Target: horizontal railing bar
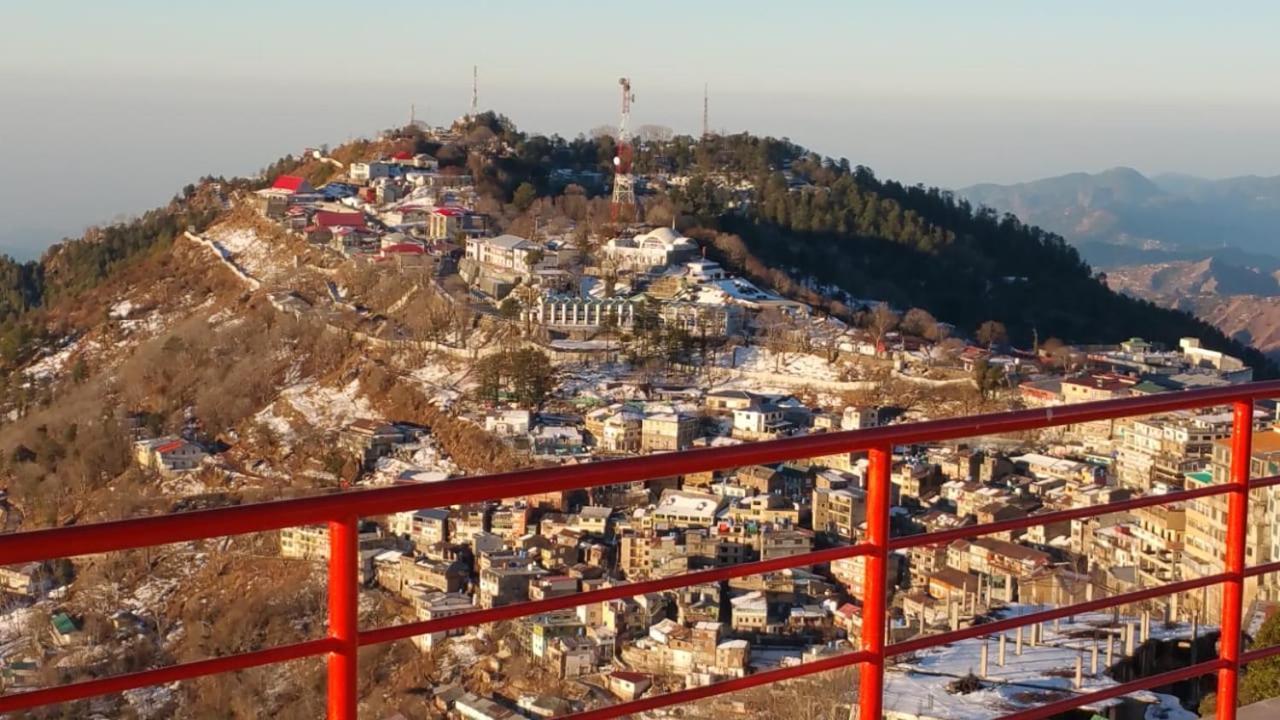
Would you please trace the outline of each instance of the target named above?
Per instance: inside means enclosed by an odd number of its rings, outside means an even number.
[[[773,571],[828,562],[835,560],[869,554],[871,548],[866,543],[825,549],[802,554],[738,564],[667,577],[624,584],[535,601],[529,601],[441,618],[391,626],[361,632],[359,638],[360,646],[371,645],[409,638],[414,636],[518,618],[541,613],[566,609],[589,603],[632,597],[646,593],[680,588]]]
[[[607,720],[646,711],[783,681],[850,666],[870,659],[870,653],[855,651],[844,654],[788,667],[783,667],[711,684],[644,698],[566,716],[565,720]]]
[[[1148,690],[1208,674],[1226,667],[1228,663],[1224,660],[1216,659],[1177,669],[1141,678],[1087,693],[1076,695],[1033,708],[1002,716],[997,720],[1041,720],[1069,711],[1138,691]]]
[[[1244,577],[1255,577],[1261,575],[1268,574],[1276,572],[1280,572],[1280,560],[1251,566],[1245,568],[1244,573]]]
[[[1271,658],[1280,655],[1280,645],[1273,645],[1265,647],[1253,649],[1242,653],[1241,662],[1244,663],[1254,662]]]
[[[0,565],[121,550],[318,523],[352,513],[365,518],[406,510],[446,506],[555,491],[573,490],[725,468],[820,456],[881,446],[967,438],[1129,416],[1194,408],[1280,395],[1280,380],[930,421],[857,430],[817,434],[760,442],[550,468],[539,468],[423,484],[390,487],[77,526],[30,531],[0,537]]]
[[[1232,578],[1228,572],[1214,575],[1176,582],[1076,604],[1012,617],[923,637],[914,638],[890,645],[885,650],[887,656],[894,656],[945,645],[959,641],[1005,631],[1019,627],[1096,611],[1131,603],[1201,588],[1219,583]]]
[[[1251,479],[1249,483],[1250,490],[1265,488],[1280,485],[1280,475]]]
[[[92,697],[205,676],[322,655],[334,649],[336,643],[328,637],[268,649],[212,658],[104,678],[0,696],[0,712],[11,712],[61,703],[78,701]]]
[[[1170,504],[1203,497],[1228,493],[1231,489],[1227,484],[1208,485],[1190,490],[1177,491],[1158,495],[1149,495],[1098,505],[1081,507],[1028,515],[1024,517],[983,524],[972,525],[925,533],[891,538],[889,546],[893,550],[950,542],[955,540],[1013,530],[1017,530],[1056,522],[1100,515],[1156,505]]]

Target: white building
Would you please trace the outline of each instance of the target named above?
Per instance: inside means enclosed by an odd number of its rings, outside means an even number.
[[[599,328],[609,319],[618,328],[630,328],[634,325],[637,303],[629,298],[590,299],[584,298],[544,298],[526,311],[526,318],[538,324],[558,328]]]
[[[540,247],[529,240],[508,234],[492,238],[468,238],[466,244],[466,256],[478,263],[518,273],[525,273],[531,270],[528,256]]]
[[[664,227],[630,238],[623,237],[611,239],[603,248],[605,256],[619,268],[644,271],[664,267],[691,258],[697,254],[697,243],[671,228]]]
[[[624,409],[606,419],[602,425],[601,436],[598,442],[600,449],[611,452],[638,452],[641,448],[643,415],[635,411]]]
[[[167,436],[159,438],[144,440],[134,443],[135,455],[139,464],[143,467],[165,474],[188,471],[198,468],[206,456],[205,452],[197,445],[177,437]]]
[[[469,595],[462,593],[450,593],[437,591],[424,593],[412,599],[416,614],[417,620],[434,620],[463,614],[477,609]],[[434,645],[445,638],[465,634],[467,627],[461,627],[453,630],[433,632],[414,636],[412,642],[424,653],[430,653]]]
[[[851,406],[844,409],[841,420],[841,430],[855,430],[876,427],[880,425],[880,414],[878,408],[870,406]]]
[[[641,302],[634,298],[612,298],[606,299],[567,297],[545,297],[525,311],[525,318],[532,322],[554,328],[573,329],[598,329],[608,317],[616,327],[627,329],[634,326]],[[681,328],[695,336],[705,335],[718,337],[739,333],[743,323],[742,309],[736,305],[721,306],[689,302],[660,302],[645,299],[645,303],[656,303],[656,317],[664,326]]]
[[[761,403],[742,409],[733,410],[733,429],[735,436],[739,433],[758,434],[764,434],[780,426],[783,422],[784,413],[780,407],[771,403]]]
[[[723,498],[705,493],[667,489],[663,493],[653,513],[654,521],[667,522],[674,526],[685,527],[708,527],[713,525],[717,514],[727,501]]]
[[[354,182],[366,183],[379,178],[385,178],[390,176],[390,164],[383,162],[373,162],[371,163],[352,163],[348,169],[348,178]]]
[[[529,433],[531,422],[531,414],[529,410],[509,409],[496,411],[487,415],[485,419],[485,428],[488,432],[507,437],[525,435]]]
[[[700,260],[698,261],[690,262],[686,264],[687,272],[687,277],[691,280],[697,282],[708,282],[722,280],[728,278],[728,274],[719,263],[707,260]]]

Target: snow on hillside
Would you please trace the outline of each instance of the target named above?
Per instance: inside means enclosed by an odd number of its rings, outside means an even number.
[[[261,236],[254,228],[245,226],[241,221],[221,224],[210,229],[206,234],[206,238],[230,255],[229,260],[260,281],[271,280],[289,272],[295,257],[291,252],[270,238]]]
[[[299,431],[308,427],[323,431],[336,430],[357,419],[377,417],[367,398],[360,395],[358,381],[353,381],[341,388],[321,386],[312,381],[300,382],[285,389],[274,403],[258,413],[254,418],[274,431],[287,446],[296,440]]]
[[[59,349],[41,358],[27,367],[23,372],[29,379],[37,381],[45,381],[53,379],[64,372],[71,358],[80,348],[81,344],[79,340],[74,340],[68,342]]]
[[[126,318],[132,313],[135,308],[135,304],[130,300],[127,299],[114,304],[109,311],[109,316],[113,319],[122,319]]]
[[[720,359],[720,366],[746,372],[785,375],[824,381],[840,381],[839,367],[819,356],[795,353],[783,353],[781,357],[765,348],[750,346],[735,349],[732,357],[727,355]]]
[[[472,368],[470,364],[450,362],[448,358],[441,356],[421,364],[410,373],[411,377],[421,385],[424,392],[432,403],[442,408],[448,408],[463,397],[466,391],[475,385],[468,378]]]

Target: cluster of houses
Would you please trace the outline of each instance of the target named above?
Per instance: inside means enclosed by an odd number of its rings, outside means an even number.
[[[431,619],[718,567],[791,556],[861,540],[865,531],[867,460],[861,453],[839,453],[805,461],[751,466],[401,514],[368,522],[360,537],[365,581],[399,597],[417,619]],[[858,555],[833,562],[539,614],[517,620],[507,648],[562,682],[587,681],[613,689],[618,697],[703,684],[851,650],[861,627],[864,559]],[[913,547],[890,557],[892,632],[897,639],[977,622],[1005,605],[1083,602],[1159,583],[1211,574],[1221,567],[1220,510],[1212,497]],[[890,474],[895,534],[929,533],[1064,509],[1095,506],[1151,492],[1175,494],[1225,473],[1230,417],[1210,412],[1181,412],[1153,417],[1068,426],[1058,436],[1019,448],[947,443],[897,449]],[[649,385],[628,400],[623,381],[620,395],[577,416],[495,408],[474,418],[484,429],[533,455],[563,462],[759,440],[794,434],[870,428],[896,420],[894,408],[848,407],[835,411],[807,406],[793,396],[736,389],[715,390]],[[1204,353],[1194,344],[1148,356],[1144,375],[1122,375],[1115,363],[1132,360],[1138,340],[1124,347],[1091,349],[1074,373],[1047,383],[1045,363],[1016,357],[1029,387],[1018,390],[1028,403],[1064,403],[1169,389],[1172,382],[1239,382],[1249,377],[1228,358]],[[283,530],[280,547],[285,556],[319,561],[327,550],[324,527]],[[1197,595],[1150,602],[1149,612],[1213,623],[1215,600]],[[1280,465],[1280,432],[1271,430],[1274,413],[1259,407],[1255,419],[1254,461]],[[398,440],[392,430],[371,425],[346,431],[374,460]],[[1264,555],[1280,554],[1267,504],[1257,504],[1256,545]],[[415,639],[425,653],[470,631],[462,628]],[[1250,602],[1266,602],[1280,594],[1263,580],[1250,585]],[[540,704],[573,706],[568,698],[539,697]]]
[[[1135,338],[1115,346],[1023,351],[961,344],[952,357],[940,358],[940,344],[898,332],[872,333],[811,315],[807,306],[771,292],[703,257],[696,242],[669,227],[629,227],[588,254],[570,236],[529,238],[495,232],[488,217],[474,211],[476,193],[467,175],[442,172],[431,156],[403,153],[351,166],[340,180],[318,188],[287,174],[256,196],[262,213],[309,240],[350,257],[458,272],[478,300],[517,303],[515,319],[554,338],[583,339],[659,325],[714,339],[742,335],[766,313],[800,321],[800,334],[829,335],[835,353],[890,358],[898,371],[949,363],[963,371],[995,367],[1020,403],[1044,406],[1249,381],[1250,368],[1189,338],[1172,350]],[[1230,417],[1210,412],[1182,412],[1144,418],[1083,423],[1025,446],[944,444],[896,448],[891,471],[894,532],[902,535],[954,529],[1056,510],[1094,506],[1147,493],[1171,494],[1167,505],[913,547],[889,557],[894,638],[976,623],[1001,605],[1079,602],[1222,571],[1222,497],[1176,501],[1177,492],[1221,479],[1229,462]],[[363,520],[358,541],[365,585],[398,597],[408,615],[426,620],[754,561],[789,557],[864,539],[867,461],[862,453],[839,453],[804,461],[757,465],[450,507],[428,508]],[[702,685],[855,649],[860,628],[865,559],[857,557],[523,617],[503,640],[505,652],[486,659],[501,678],[502,664],[517,656],[562,683],[585,682],[628,700],[650,692]],[[817,407],[783,393],[653,383],[651,378],[568,399],[581,414],[502,408],[474,412],[475,423],[537,461],[565,463],[874,427],[895,421],[900,411],[886,406]],[[341,430],[338,446],[385,482],[430,482],[451,474],[413,465],[425,443],[422,428],[362,419]],[[506,718],[549,715],[579,707],[568,698],[541,695],[511,707],[452,684],[436,689],[435,704],[457,718]],[[175,436],[135,442],[138,464],[168,475],[198,469],[205,458],[202,448]],[[327,528],[313,525],[280,531],[280,554],[304,563],[328,559]],[[1251,544],[1263,559],[1280,560],[1280,502],[1254,503]],[[1167,616],[1213,623],[1220,604],[1210,592],[1151,602]],[[1273,413],[1260,408],[1255,419],[1254,462],[1280,474],[1280,433],[1272,430]],[[473,634],[465,627],[414,638],[424,654]],[[1246,591],[1251,602],[1280,601],[1280,585],[1251,578]],[[10,593],[35,592],[36,581],[16,568],[0,580]]]
[[[400,152],[378,161],[349,164],[343,177],[315,189],[303,176],[280,175],[271,186],[257,192],[255,200],[260,213],[316,244],[328,246],[345,256],[406,267],[441,268],[441,262],[457,260],[464,239],[489,234],[489,217],[473,211],[476,195],[469,175],[440,171],[437,161],[429,155]]]

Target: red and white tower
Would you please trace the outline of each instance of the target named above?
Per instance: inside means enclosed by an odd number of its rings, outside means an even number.
[[[624,77],[619,79],[622,95],[622,107],[620,124],[616,140],[616,154],[613,160],[615,176],[614,174],[610,214],[613,221],[632,222],[638,217],[638,207],[634,190],[634,178],[631,173],[633,149],[627,129],[631,104],[635,98],[628,78]]]

